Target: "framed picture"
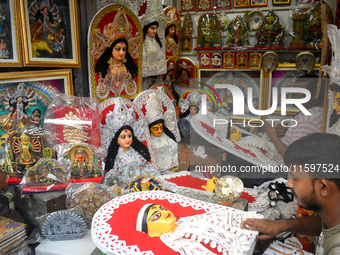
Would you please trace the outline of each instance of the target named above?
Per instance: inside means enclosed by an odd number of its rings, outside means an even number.
[[[235,68],[235,53],[223,53],[223,67],[226,68],[231,69]]]
[[[220,52],[212,52],[211,55],[211,67],[214,68],[222,68],[222,53]]]
[[[43,125],[44,115],[54,96],[58,91],[66,94],[73,95],[72,70],[70,69],[65,69],[61,70],[34,71],[20,72],[14,72],[2,73],[0,83],[0,97],[2,101],[0,107],[0,136],[12,130],[13,122],[15,118],[18,105],[15,101],[20,97],[23,99],[25,96],[26,100],[21,100],[24,102],[24,108],[23,113],[29,121],[29,117],[38,109],[40,122],[40,125]]]
[[[78,26],[78,20],[76,0],[58,0],[50,1],[28,0],[20,0],[21,7],[23,44],[24,66],[55,67],[80,67],[80,58]]]
[[[243,68],[241,69],[246,68],[244,69],[248,68],[248,53],[246,52],[242,52],[240,53],[236,53],[236,68]]]
[[[20,20],[19,19],[20,15],[13,15],[19,12],[20,10],[18,1],[12,0],[0,0],[0,6],[2,11],[0,13],[0,67],[11,67],[22,66],[21,42],[20,38],[21,34]]]
[[[199,52],[199,66],[205,68],[210,68],[211,66],[211,53],[209,52]]]
[[[278,88],[277,103],[278,101],[277,110],[273,114],[281,114],[281,89],[284,87],[294,87],[298,74],[295,64],[279,64],[277,68],[270,73],[269,78],[269,87],[268,98],[266,104],[268,109],[270,108],[272,101],[272,94],[273,88]],[[287,105],[286,114],[289,115],[294,115],[301,111],[294,105]],[[316,67],[312,70],[318,77],[318,73],[320,65],[316,65]],[[292,94],[287,94],[287,99],[292,98]]]
[[[231,9],[232,7],[232,5],[231,0],[214,0],[215,3],[214,8],[214,9],[218,10],[225,9]]]
[[[252,69],[261,69],[261,65],[262,53],[249,53],[249,68]]]
[[[212,9],[213,1],[214,0],[196,0],[196,11],[207,11]]]
[[[249,7],[250,5],[250,1],[252,0],[234,0],[234,8],[238,8]]]
[[[196,0],[195,2],[195,0],[181,0],[177,2],[179,3],[179,11],[182,12],[195,11]]]
[[[273,5],[290,5],[291,4],[291,0],[273,0]]]
[[[263,6],[267,6],[268,5],[268,1],[266,0],[251,0],[250,6],[251,5],[253,7]]]
[[[247,100],[248,95],[247,94],[248,88],[251,87],[253,95],[252,96],[252,100],[254,108],[259,110],[266,109],[265,106],[266,101],[264,84],[262,84],[261,74],[261,70],[248,70],[236,69],[228,71],[224,69],[207,69],[197,68],[197,75],[198,79],[201,84],[206,84],[213,87],[217,84],[230,84],[234,85],[241,90],[244,96],[244,100],[240,100],[244,105],[244,114],[240,115],[235,115],[233,112],[234,102],[234,98],[230,90],[226,89],[215,89],[221,99],[223,104],[226,106],[232,119],[241,121],[244,120],[250,120],[255,122],[259,122],[264,119],[265,116],[261,116],[255,115],[249,111]]]

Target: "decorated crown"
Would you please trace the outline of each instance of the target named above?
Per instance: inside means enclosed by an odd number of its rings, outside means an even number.
[[[161,2],[157,0],[147,0],[147,5],[145,13],[139,18],[140,20],[141,26],[143,27],[153,22],[156,22],[156,20],[159,24],[159,32],[162,30],[164,30],[166,22],[163,10],[161,4]]]
[[[62,119],[68,120],[68,123],[71,123],[71,121],[74,121],[75,124],[71,126],[68,126],[64,125],[63,129],[64,137],[65,141],[70,143],[75,142],[85,143],[87,141],[88,137],[88,133],[84,131],[81,124],[79,124],[77,123],[83,121],[77,116],[72,113],[74,112],[70,112]]]
[[[200,107],[201,101],[201,94],[196,90],[193,91],[193,92],[188,95],[189,105],[192,106],[196,106]]]
[[[145,116],[148,124],[149,124],[160,119],[164,119],[163,112],[163,106],[161,101],[155,92],[154,92],[149,95],[149,98],[146,104],[146,112]]]
[[[133,37],[133,28],[131,24],[128,20],[124,9],[122,5],[121,7],[119,7],[112,23],[107,23],[104,27],[102,32],[99,28],[94,29],[90,37],[90,42],[92,45],[91,55],[97,60],[105,50],[108,47],[118,38],[124,38],[128,41],[129,47],[128,47],[130,55],[134,58],[138,57],[139,53],[138,49],[142,41],[142,36],[138,31]],[[130,14],[133,15],[133,13]]]

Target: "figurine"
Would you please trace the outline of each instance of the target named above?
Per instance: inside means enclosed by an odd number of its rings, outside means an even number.
[[[226,12],[222,12],[220,15],[219,20],[220,18],[221,29],[222,31],[226,31],[228,28],[229,22]]]
[[[11,111],[4,116],[1,116],[0,125],[2,131],[7,132],[13,130],[13,128],[17,126],[20,128],[27,124],[27,119],[26,110],[30,108],[31,106],[36,104],[35,92],[29,88],[25,89],[25,83],[20,83],[14,93],[10,93],[8,88],[3,99],[5,107],[0,110],[4,111],[8,109]],[[13,125],[16,123],[16,126]]]
[[[258,42],[256,46],[257,47],[280,47],[281,42],[283,38],[285,31],[284,27],[280,22],[279,17],[273,12],[275,11],[270,11],[264,18],[264,20],[262,24],[259,29],[258,31],[257,29],[256,35]]]
[[[163,10],[161,6],[158,1],[152,0],[148,0],[147,5],[146,12],[140,17],[140,21],[143,28],[144,41],[143,46],[142,76],[144,77],[163,74],[166,72],[166,63],[164,34],[165,24],[166,23]]]
[[[105,125],[101,124],[101,133],[102,145],[107,148],[108,153],[105,162],[105,171],[113,171],[119,178],[122,183],[128,184],[130,180],[139,175],[145,174],[154,175],[157,173],[156,167],[150,162],[151,156],[149,149],[143,142],[142,144],[143,139],[140,139],[142,132],[146,132],[146,125],[143,129],[144,121],[141,117],[139,120],[136,119],[134,109],[127,106],[129,105],[120,98],[116,98],[114,104],[114,109],[108,113],[105,118]],[[104,103],[102,107],[106,106]]]
[[[226,42],[227,47],[231,47],[238,46],[236,47],[243,46],[249,46],[248,35],[250,29],[248,23],[245,18],[242,17],[238,15],[235,19],[231,21],[228,27],[228,38]]]
[[[92,96],[97,97],[101,101],[109,97],[116,96],[132,97],[141,90],[141,71],[138,65],[142,66],[141,62],[142,58],[138,59],[142,52],[142,47],[140,47],[142,40],[142,30],[139,22],[136,22],[137,19],[131,11],[120,5],[114,5],[113,8],[103,8],[95,17],[90,29],[89,44],[89,51],[92,58],[90,58],[91,64],[91,76],[96,85],[91,86],[92,92]],[[112,22],[103,24],[99,22],[104,17],[114,17]],[[102,17],[99,20],[98,16]],[[104,20],[110,20],[109,18]]]
[[[151,135],[150,134],[151,144],[154,150],[157,167],[162,170],[166,170],[171,169],[175,171],[178,169],[178,147],[177,143],[180,139],[180,138],[176,123],[176,115],[174,106],[168,96],[160,91],[150,90],[141,93],[134,101],[135,104],[142,109],[145,102],[145,115]],[[163,107],[167,107],[164,112]]]
[[[186,52],[190,52],[192,49],[192,38],[193,26],[191,17],[189,13],[187,13],[184,18],[182,29],[182,34],[181,38],[182,44],[181,42],[182,47],[182,51]]]
[[[138,176],[136,177],[129,183],[128,188],[130,191],[131,192],[147,191],[151,191],[164,190],[163,184],[159,180],[154,177],[147,175],[141,175],[143,176]]]
[[[164,9],[164,13],[167,21],[165,32],[165,41],[166,57],[168,58],[172,58],[172,57],[176,59],[179,58],[180,42],[180,38],[181,38],[180,34],[181,20],[180,15],[176,8],[169,6]]]
[[[193,72],[194,66],[193,62],[190,59],[186,58],[180,58],[178,61],[179,73],[178,71],[176,82],[177,80],[177,83],[183,86],[191,87],[190,86],[190,79],[192,78],[192,74],[191,73]]]
[[[217,15],[213,13],[206,13],[201,15],[198,21],[198,28],[197,47],[200,48],[216,48],[221,47],[221,39],[220,26],[220,22]]]
[[[38,109],[34,109],[33,112],[28,118],[27,124],[29,128],[35,128],[40,127],[42,126],[41,119],[41,110],[37,108]]]

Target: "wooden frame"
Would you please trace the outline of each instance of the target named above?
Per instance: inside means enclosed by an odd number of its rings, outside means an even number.
[[[229,69],[234,69],[235,67],[235,53],[231,53],[227,52],[228,53],[223,53],[223,67]]]
[[[20,15],[17,15],[20,9],[17,0],[0,0],[0,4],[3,6],[4,10],[2,14],[5,18],[0,18],[0,27],[2,31],[0,34],[0,67],[15,67],[22,66],[22,57],[21,44],[20,37],[21,39],[20,20]]]
[[[269,74],[268,81],[269,87],[268,85],[267,101],[266,106],[267,104],[267,109],[269,109],[271,105],[272,101],[272,89],[275,87],[279,88],[278,89],[278,103],[277,108],[274,114],[281,114],[280,100],[281,98],[281,88],[284,87],[290,87],[294,86],[296,77],[297,77],[298,72],[295,64],[279,64],[277,68],[271,72]],[[295,115],[301,111],[298,108],[294,107],[287,107],[286,112],[287,115]],[[313,71],[319,71],[320,64],[316,64],[315,69],[314,67]]]
[[[252,69],[259,69],[261,68],[262,58],[262,53],[252,52],[250,52],[249,55],[249,68]]]
[[[248,52],[237,52],[236,55],[236,63],[235,67],[238,68],[243,69],[247,69],[248,67],[248,61],[249,55],[248,57]]]
[[[290,5],[291,4],[291,0],[273,0],[273,5]]]
[[[235,69],[231,70],[221,69],[207,69],[197,68],[197,77],[200,84],[206,84],[214,87],[215,84],[231,84],[235,85],[241,89],[245,95],[246,91],[246,87],[253,87],[253,93],[259,104],[257,109],[261,110],[265,109],[266,105],[265,87],[263,83],[262,74],[262,70],[253,70]],[[259,122],[263,121],[265,116],[256,116],[249,113],[245,112],[245,115],[241,116],[233,115],[230,109],[230,117],[236,121],[251,120],[255,122]],[[233,103],[227,92],[220,89],[216,89],[223,103],[227,104],[229,108],[232,107]]]
[[[252,7],[267,6],[268,4],[268,0],[251,0],[250,4]]]
[[[43,5],[39,7],[36,0],[20,0],[21,15],[22,19],[24,66],[53,67],[80,67],[80,57],[77,8],[76,0],[58,0],[54,1],[55,5],[46,9],[48,10],[47,14],[43,14],[46,10]],[[43,26],[44,22],[48,22],[48,29]]]
[[[249,7],[250,5],[250,1],[252,0],[234,0],[233,6],[235,7],[233,8],[240,8]]]

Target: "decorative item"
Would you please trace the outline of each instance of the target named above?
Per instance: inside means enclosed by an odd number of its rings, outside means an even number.
[[[165,35],[164,35],[166,23],[164,14],[162,6],[158,0],[147,0],[147,5],[145,13],[139,18],[143,29],[143,40],[144,38],[143,47],[143,51],[142,72],[142,76],[145,77],[158,75],[166,73],[166,66],[165,43]]]
[[[173,82],[175,78],[176,72],[176,60],[174,59],[167,59],[167,73],[163,75],[163,84],[168,87],[171,88],[172,88]]]
[[[48,239],[52,241],[71,240],[77,239],[81,239],[87,232],[87,226],[85,221],[83,217],[76,213],[71,211],[65,210],[61,210],[52,213],[46,218],[42,224],[41,229],[42,234]]]
[[[20,21],[20,15],[13,15],[20,12],[19,2],[14,0],[6,0],[1,3],[2,7],[0,13],[0,67],[7,67],[22,66],[21,36]]]
[[[181,50],[184,52],[191,52],[192,48],[192,39],[193,25],[191,17],[189,13],[187,13],[184,18],[182,29],[181,44]]]
[[[152,176],[148,175],[142,175],[136,177],[129,183],[127,188],[131,191],[130,192],[149,191],[157,191],[164,190],[163,183],[162,185],[161,181]]]
[[[157,167],[161,170],[166,170],[171,169],[175,172],[178,168],[178,146],[177,144],[180,140],[180,136],[177,124],[176,112],[173,104],[167,95],[160,91],[154,90],[148,90],[142,92],[133,102],[137,107],[143,111],[149,127],[150,133],[151,144],[154,150]],[[167,154],[167,158],[163,156]]]
[[[207,11],[212,9],[213,0],[196,0],[196,11]]]
[[[169,209],[179,220],[178,225],[184,224],[176,230],[184,229],[183,234],[190,229],[210,240],[211,236],[207,238],[208,233],[214,233],[221,228],[225,234],[221,239],[230,241],[228,245],[228,250],[232,249],[239,254],[252,254],[252,246],[256,240],[258,233],[253,231],[241,229],[240,226],[242,220],[252,217],[259,218],[261,216],[253,212],[247,212],[226,207],[221,205],[213,204],[193,199],[173,193],[161,191],[148,191],[131,193],[115,198],[98,210],[93,218],[93,222],[91,232],[93,241],[100,250],[106,254],[113,254],[120,253],[128,249],[133,249],[137,250],[136,255],[146,254],[172,254],[173,250],[162,242],[161,238],[148,237],[149,235],[136,230],[136,222],[139,223],[138,216],[140,210],[135,208],[140,208],[149,203],[162,205],[162,207]],[[222,253],[222,249],[217,250],[217,246],[220,246],[219,241],[210,252],[215,254]],[[130,221],[122,221],[127,217],[135,219]],[[207,225],[212,225],[211,232],[206,229]],[[166,240],[174,236],[165,234]],[[181,235],[178,240],[188,240]],[[124,234],[122,230],[127,231],[128,234]],[[202,244],[195,242],[201,248]],[[233,228],[233,232],[228,230]],[[222,222],[224,218],[226,221]]]
[[[195,77],[194,74],[195,65],[194,64],[189,58],[180,58],[177,62],[178,71],[176,74],[176,82],[181,85],[184,86],[190,87],[190,80]]]
[[[306,51],[308,52],[302,52],[297,55],[296,60],[296,67],[298,72],[301,71],[305,71],[308,73],[309,73],[314,69],[316,60],[313,54],[313,53]]]
[[[137,94],[141,92],[142,74],[142,49],[142,29],[138,19],[133,12],[121,5],[110,5],[102,9],[94,16],[89,29],[89,71],[91,79],[90,86],[90,96],[96,98],[100,103],[108,98],[115,96],[120,96],[128,98],[134,98]]]
[[[267,0],[251,0],[250,4],[252,7],[261,6],[267,6],[268,2]]]
[[[202,68],[210,68],[211,66],[211,56],[210,58],[211,53],[209,52],[199,52],[199,66]]]
[[[179,58],[180,43],[181,35],[180,31],[181,27],[181,18],[179,13],[176,8],[172,6],[167,6],[164,10],[165,17],[167,22],[165,32],[165,41],[166,57],[171,58],[175,58],[175,59]]]
[[[247,19],[249,26],[252,31],[254,30],[258,30],[262,24],[264,19],[264,15],[262,11],[258,10],[254,10],[250,12]]]
[[[273,5],[290,5],[291,4],[291,0],[273,0]]]
[[[58,190],[64,190],[68,186],[70,178],[70,173],[63,164],[54,159],[48,158],[41,158],[35,165],[27,169],[24,175],[24,179],[22,183],[23,184],[22,191],[23,194],[27,193],[38,192],[42,192]]]
[[[249,54],[249,68],[252,69],[261,69],[261,63],[262,57],[262,53],[258,53],[252,52],[250,53]]]
[[[87,182],[82,184],[70,184],[65,191],[66,195],[66,205],[68,209],[71,209],[79,205],[80,205],[84,214],[85,220],[88,227],[92,226],[91,225],[92,219],[97,210],[109,200],[108,190],[107,186],[102,184],[96,183]]]
[[[216,184],[218,180],[218,178],[214,177],[208,180],[207,181],[206,185],[203,185],[202,188],[203,188],[208,192],[214,192]]]
[[[232,0],[214,0],[215,4],[215,9],[217,10],[221,9],[225,10],[226,9],[230,9],[232,8],[231,1]]]
[[[249,7],[250,5],[250,0],[234,0],[234,8],[240,8]]]
[[[225,176],[223,177],[218,179],[215,186],[215,191],[216,195],[220,200],[221,203],[227,205],[233,204],[238,198],[242,195],[244,187],[242,181],[238,178],[234,176]]]
[[[224,61],[223,62],[223,66],[224,68],[228,68],[232,69],[235,68],[235,53],[231,53],[227,52],[229,53],[223,53],[223,57]]]
[[[211,67],[214,68],[218,68],[222,67],[222,53],[220,52],[214,52],[216,53],[212,53],[211,56]]]
[[[113,172],[120,182],[126,185],[135,177],[143,174],[154,175],[157,173],[158,169],[153,149],[151,146],[151,142],[149,130],[143,113],[138,106],[126,99],[120,98],[112,98],[100,104],[99,108],[102,113],[101,126],[101,139],[103,148],[107,150],[107,155],[105,163],[105,170]]]
[[[33,166],[37,163],[40,158],[52,158],[52,149],[49,147],[45,147],[45,137],[40,134],[36,133],[20,132],[11,132],[7,139],[8,143],[5,148],[4,153],[4,157],[3,168],[5,172],[9,177],[8,182],[10,184],[19,184],[27,169]]]
[[[221,12],[219,17],[221,29],[221,31],[226,31],[228,29],[229,21],[227,15],[227,13],[225,12]]]
[[[197,49],[212,48],[218,49],[221,47],[221,43],[220,22],[218,16],[214,13],[208,12],[210,13],[205,13],[200,16],[198,21],[197,36]]]
[[[240,68],[240,69],[244,68],[248,68],[248,53],[246,52],[240,52],[242,53],[237,52],[236,55],[236,68]]]
[[[293,48],[299,48],[304,46],[304,21],[306,17],[306,14],[303,12],[298,12],[291,15],[291,19],[293,20],[293,31],[292,35],[293,35],[292,39],[290,43],[290,47]]]
[[[285,29],[283,25],[281,25],[279,18],[274,12],[275,11],[270,11],[264,18],[264,20],[262,24],[259,29],[258,31],[257,29],[256,35],[258,42],[256,46],[256,47],[263,48],[284,48],[281,45],[282,40],[285,32]]]
[[[195,11],[196,0],[180,0],[179,4],[180,6],[180,11],[182,12]]]
[[[279,61],[279,57],[276,53],[272,51],[268,51],[262,55],[262,68],[266,71],[272,72],[278,65]]]
[[[20,0],[21,6],[21,11],[23,30],[23,43],[24,65],[27,66],[52,67],[80,67],[80,53],[79,44],[77,4],[75,0],[59,0],[57,4],[50,1],[24,0]]]
[[[228,38],[225,45],[229,47],[246,47],[244,48],[250,47],[248,39],[249,26],[247,20],[244,18],[238,15],[236,18],[231,21],[228,27]]]

